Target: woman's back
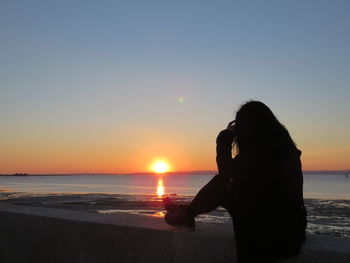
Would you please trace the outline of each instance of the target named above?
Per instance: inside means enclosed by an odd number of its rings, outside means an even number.
[[[305,237],[306,215],[303,208],[302,185],[302,174],[300,162],[300,151],[297,150],[289,152],[283,156],[271,156],[267,155],[254,158],[242,156],[238,156],[233,160],[232,181],[231,204],[228,209],[233,218],[234,227],[241,261],[245,258],[247,262],[253,261],[254,257],[262,258],[269,262],[274,260],[292,255],[297,254]]]

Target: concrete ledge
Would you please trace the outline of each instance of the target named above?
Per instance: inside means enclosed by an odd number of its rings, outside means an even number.
[[[167,226],[161,218],[122,214],[106,215],[84,212],[49,208],[9,205],[4,202],[0,204],[0,263],[46,262],[74,263],[135,262],[212,262],[216,260],[220,262],[234,262],[233,241],[233,233],[232,226],[214,226],[203,224],[198,224],[198,229],[194,232],[183,231]]]
[[[338,237],[317,235],[308,235],[307,240],[303,248],[301,253],[298,257],[288,260],[281,262],[306,263],[325,263],[350,262],[350,239]]]
[[[0,201],[0,263],[21,263],[32,262],[39,263],[43,262],[48,263],[63,262],[67,263],[144,262],[184,263],[189,262],[236,262],[236,257],[233,230],[231,225],[220,225],[198,224],[195,232],[184,231],[167,226],[160,218],[123,214],[105,215],[85,212],[48,208],[11,205]],[[350,239],[323,236],[311,235],[306,243],[300,256],[282,262],[350,262]]]

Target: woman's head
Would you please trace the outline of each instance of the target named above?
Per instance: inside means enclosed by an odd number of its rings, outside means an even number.
[[[267,152],[272,153],[274,152],[279,153],[296,147],[287,130],[277,119],[270,109],[263,103],[259,101],[249,101],[240,107],[236,114],[236,121],[235,125],[236,137],[236,143],[240,153],[247,152]]]

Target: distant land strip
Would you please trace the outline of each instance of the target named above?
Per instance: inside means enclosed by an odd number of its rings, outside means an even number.
[[[80,175],[159,175],[153,172],[134,172],[132,173],[53,173],[47,174],[41,173],[43,174],[33,173],[34,174],[24,173],[4,174],[0,174],[0,176],[59,176]],[[205,170],[196,170],[194,171],[182,171],[170,172],[164,174],[166,175],[213,175],[217,173],[217,171]],[[343,174],[347,176],[350,176],[350,169],[348,170],[304,170],[303,173],[306,174]]]

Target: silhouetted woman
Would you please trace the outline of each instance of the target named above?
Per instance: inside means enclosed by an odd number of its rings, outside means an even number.
[[[220,132],[217,138],[216,159],[219,173],[206,185],[200,190],[191,203],[185,206],[175,205],[168,197],[163,200],[168,213],[164,218],[169,225],[194,227],[195,223],[194,219],[198,214],[210,212],[221,205],[229,212],[233,220],[234,230],[236,238],[238,257],[238,262],[272,262],[298,254],[305,239],[306,215],[303,198],[303,180],[300,157],[301,153],[296,147],[287,130],[277,119],[269,108],[260,101],[249,101],[238,110],[235,121],[229,123],[228,128]],[[232,146],[236,154],[232,159]]]

